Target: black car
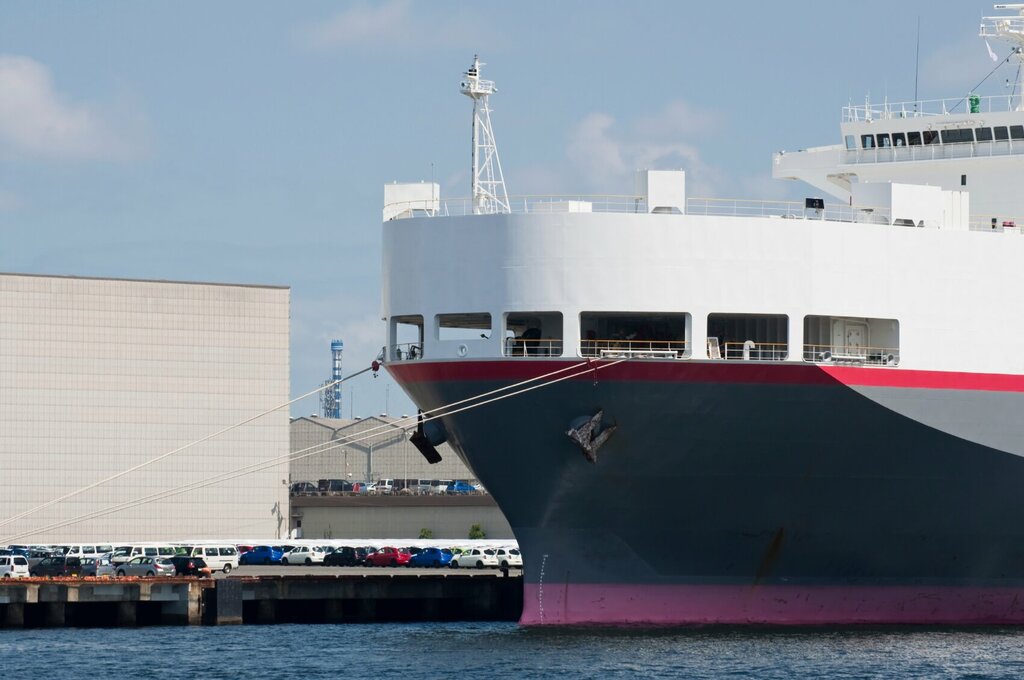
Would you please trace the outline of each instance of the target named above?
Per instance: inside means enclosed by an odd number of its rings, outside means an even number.
[[[211,570],[203,558],[180,555],[169,559],[174,565],[177,576],[211,576]]]
[[[346,547],[339,548],[333,552],[329,553],[324,559],[323,566],[362,566],[368,553],[365,549],[361,548]]]
[[[61,555],[55,555],[43,559],[30,569],[30,575],[35,576],[47,577],[76,576],[80,575],[82,571],[81,559],[77,557],[65,557]]]

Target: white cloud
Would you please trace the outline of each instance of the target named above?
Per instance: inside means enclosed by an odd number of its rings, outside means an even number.
[[[336,49],[352,49],[376,52],[405,52],[434,47],[469,49],[479,48],[480,38],[472,24],[459,14],[440,14],[431,6],[431,11],[414,16],[412,3],[408,0],[390,0],[379,4],[356,3],[328,18],[301,26],[295,32],[295,39],[300,46],[319,51],[328,51]],[[490,49],[495,47],[496,35],[488,34],[487,44]]]
[[[25,56],[0,55],[0,138],[0,149],[35,157],[85,159],[121,159],[134,156],[140,149],[138,132],[141,121],[123,112],[108,112],[104,114],[93,105],[68,101],[55,88],[49,68]],[[111,120],[121,117],[119,125]]]
[[[632,189],[632,175],[636,169],[684,169],[693,174],[692,187],[704,194],[720,176],[720,172],[703,162],[695,141],[713,133],[718,126],[713,113],[700,111],[681,101],[672,101],[661,111],[621,125],[610,115],[600,112],[588,114],[572,129],[567,148],[567,158],[590,191],[610,191],[617,193]]]

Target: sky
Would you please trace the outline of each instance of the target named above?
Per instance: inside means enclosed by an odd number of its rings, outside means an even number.
[[[294,397],[314,389],[330,375],[330,340],[344,339],[346,374],[368,366],[386,340],[380,314],[380,223],[384,183],[437,179],[444,197],[469,196],[471,102],[458,92],[461,75],[478,52],[499,92],[491,98],[492,121],[509,194],[630,194],[635,168],[686,169],[689,195],[752,199],[800,198],[807,188],[770,179],[772,151],[839,143],[840,108],[849,103],[913,100],[916,80],[920,99],[964,96],[994,68],[978,33],[980,17],[993,14],[992,2],[903,0],[734,2],[654,1],[378,2],[68,2],[11,0],[0,4],[0,271],[8,272],[286,285],[291,287],[291,390]],[[343,416],[414,413],[411,402],[386,375],[348,382],[343,394]],[[998,95],[1015,73],[1000,70],[978,92]],[[293,416],[317,412],[315,397],[294,404]],[[1008,44],[991,43],[1000,57],[1010,53]]]

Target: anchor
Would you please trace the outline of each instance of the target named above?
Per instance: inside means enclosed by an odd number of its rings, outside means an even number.
[[[580,448],[588,461],[592,463],[597,463],[597,453],[600,448],[617,429],[617,424],[602,428],[602,421],[604,413],[602,409],[592,416],[583,416],[574,420],[570,425],[570,429],[566,431],[566,435]]]

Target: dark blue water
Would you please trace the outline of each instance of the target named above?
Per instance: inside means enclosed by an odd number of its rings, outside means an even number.
[[[838,630],[777,631],[732,629],[644,630],[585,629],[561,630],[522,629],[513,624],[457,624],[291,625],[211,628],[75,629],[0,631],[0,678],[51,676],[83,678],[178,678],[276,680],[285,676],[302,680],[357,678],[461,678],[465,677],[538,678],[823,678],[1024,678],[1024,629],[954,630]]]

